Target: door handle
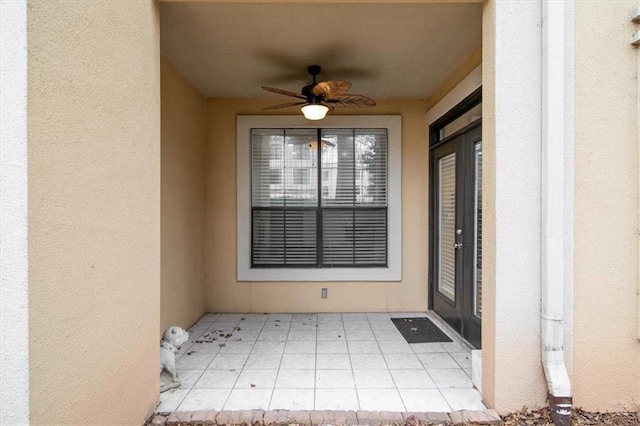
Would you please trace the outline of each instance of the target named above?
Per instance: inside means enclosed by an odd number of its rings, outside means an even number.
[[[455,243],[454,245],[454,249],[458,249],[458,250],[463,248],[463,244],[461,243]]]

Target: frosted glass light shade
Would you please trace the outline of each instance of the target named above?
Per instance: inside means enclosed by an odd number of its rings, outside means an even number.
[[[327,106],[320,104],[308,104],[301,107],[301,110],[305,118],[309,120],[319,120],[324,119],[329,109]]]

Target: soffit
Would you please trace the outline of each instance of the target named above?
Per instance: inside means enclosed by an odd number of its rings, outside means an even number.
[[[395,3],[348,3],[161,3],[161,51],[206,97],[229,97],[233,98],[278,96],[260,90],[262,84],[298,92],[310,79],[306,71],[306,65],[315,64],[323,66],[320,80],[341,79],[353,82],[351,91],[376,98],[428,98],[481,44],[482,5],[478,3]]]

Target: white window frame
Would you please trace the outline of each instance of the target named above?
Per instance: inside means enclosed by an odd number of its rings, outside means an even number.
[[[401,159],[402,149],[401,142],[402,123],[401,116],[389,115],[380,116],[371,115],[367,116],[330,116],[317,123],[308,121],[302,116],[237,116],[237,281],[401,281],[402,277],[402,174]],[[251,130],[256,128],[264,129],[274,128],[386,128],[388,132],[388,221],[387,227],[388,255],[388,267],[326,268],[251,268]]]

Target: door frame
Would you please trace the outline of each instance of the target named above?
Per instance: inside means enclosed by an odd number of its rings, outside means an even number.
[[[434,150],[438,147],[481,124],[482,119],[472,123],[451,135],[445,138],[440,139],[440,130],[453,121],[477,105],[482,102],[482,87],[479,87],[459,103],[429,126],[429,240],[429,248],[428,285],[429,297],[428,308],[433,311],[436,291],[436,285],[435,281],[436,273],[436,253],[435,246],[436,242],[435,227],[436,189],[434,185],[437,168],[436,160],[433,154]],[[465,275],[463,270],[473,267],[470,265],[465,265],[462,270],[462,275]],[[463,317],[460,322],[465,322]],[[473,289],[471,293],[473,296]]]

